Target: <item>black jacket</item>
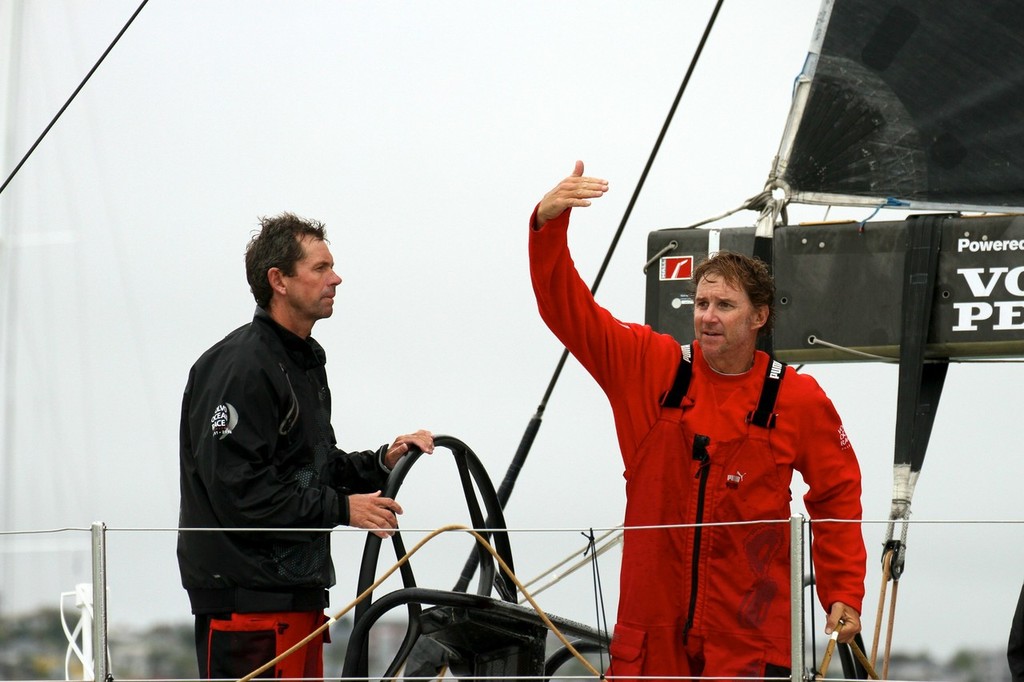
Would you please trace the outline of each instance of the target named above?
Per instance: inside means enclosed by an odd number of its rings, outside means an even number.
[[[180,528],[327,529],[349,522],[347,494],[372,492],[382,488],[387,475],[381,459],[387,448],[348,454],[338,449],[330,420],[331,400],[326,378],[324,349],[311,337],[304,340],[275,323],[263,309],[257,309],[252,323],[235,330],[201,356],[191,370],[183,398],[180,429]],[[240,531],[179,531],[177,552],[182,582],[188,592],[194,613],[319,610],[327,606],[326,589],[335,583],[328,532]]]

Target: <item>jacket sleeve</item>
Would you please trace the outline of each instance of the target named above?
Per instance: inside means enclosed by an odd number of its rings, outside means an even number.
[[[216,524],[224,527],[295,528],[330,528],[341,523],[343,510],[337,493],[328,485],[308,484],[305,479],[313,473],[297,467],[287,457],[276,454],[282,451],[278,429],[282,416],[282,407],[270,377],[257,364],[227,360],[214,376],[190,379],[192,393],[187,402],[187,416],[190,432],[194,473],[200,480]]]
[[[799,416],[799,432],[796,437],[798,445],[795,463],[808,487],[803,501],[812,521],[812,549],[819,600],[826,611],[838,600],[862,613],[867,556],[860,522],[862,518],[862,487],[859,463],[839,416],[831,401],[812,377],[794,373],[787,380],[799,385],[800,397],[796,412]]]
[[[657,417],[659,395],[672,383],[680,355],[680,345],[669,336],[655,333],[649,326],[622,322],[598,304],[578,273],[569,252],[567,236],[570,210],[548,222],[540,229],[535,229],[536,208],[530,220],[529,256],[532,284],[541,318],[558,339],[592,376],[608,397],[614,414],[623,457],[628,459]]]
[[[643,339],[636,326],[619,322],[606,310],[597,304],[590,291],[579,275],[569,253],[567,238],[570,210],[566,210],[561,216],[546,223],[541,230],[532,229],[536,214],[531,218],[530,247],[531,279],[540,314],[546,325],[572,354],[604,388],[622,381],[624,375],[639,366],[639,358],[643,351]]]
[[[386,443],[375,449],[348,453],[338,448],[325,470],[325,480],[342,495],[371,493],[383,488],[390,472],[383,464],[385,454],[388,448]]]

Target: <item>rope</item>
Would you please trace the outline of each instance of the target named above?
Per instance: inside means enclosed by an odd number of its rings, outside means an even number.
[[[884,612],[885,600],[889,580],[892,579],[893,587],[890,597],[888,618],[886,622],[886,631],[885,644],[882,659],[882,679],[887,679],[891,652],[892,637],[894,632],[895,616],[899,583],[899,575],[893,576],[892,569],[893,562],[899,558],[899,552],[894,549],[888,549],[883,556],[883,566],[882,579],[876,616],[876,621],[872,643],[870,665],[873,666],[877,664],[878,647]],[[904,540],[906,534],[904,525]]]
[[[907,539],[909,528],[908,520],[910,514],[909,509],[904,512],[904,517],[902,520],[901,543],[898,549],[896,565],[898,570],[894,577],[897,582],[901,575],[905,562],[905,558],[907,543]]]
[[[855,641],[851,641],[850,646],[855,656],[865,669],[871,679],[879,680],[880,679],[875,669]]]
[[[896,602],[899,584],[899,580],[894,578],[889,610],[889,617],[887,625],[887,632],[883,662],[883,677],[888,678],[888,671],[891,652],[891,643],[894,626]]]
[[[602,677],[600,673],[583,657],[552,622],[493,547],[476,531],[462,525],[452,524],[436,529],[427,535],[351,602],[340,611],[296,644],[242,678],[236,682],[248,682],[300,649],[322,633],[368,596],[424,546],[432,539],[443,533],[451,531],[461,531],[471,534],[494,558],[502,569],[511,579],[529,602],[545,625],[559,640],[566,649],[595,677]]]
[[[871,661],[873,665],[877,660],[877,653],[884,612],[884,607],[890,573],[890,567],[893,550],[889,549],[882,558],[883,567],[881,584],[879,594],[871,652]]]
[[[824,654],[820,671],[818,675],[818,679],[825,679],[828,669],[838,638],[840,631],[845,623],[841,619],[833,632]],[[871,679],[880,679],[871,662],[869,662],[863,652],[857,644],[855,640],[851,640],[849,644],[855,656],[865,669]],[[888,675],[884,672],[883,677]]]
[[[888,668],[890,660],[899,582],[902,572],[909,528],[909,500],[906,500],[899,516],[892,516],[887,527],[885,547],[887,548],[883,556],[883,573],[872,648],[872,663],[877,662],[878,641],[883,615],[887,585],[890,579],[893,584],[889,605],[889,615],[886,625],[886,635],[883,655],[882,674],[883,679],[888,677]],[[900,540],[895,544],[893,540],[896,522],[901,523]]]
[[[831,661],[838,638],[839,630],[843,626],[841,621],[838,628],[833,631],[825,651],[820,669],[819,677],[823,679],[827,676],[827,672]]]

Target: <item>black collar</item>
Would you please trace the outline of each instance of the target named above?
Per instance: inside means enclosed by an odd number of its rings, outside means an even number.
[[[272,331],[280,340],[288,353],[299,366],[306,370],[324,366],[326,362],[326,354],[322,346],[311,336],[304,339],[300,337],[276,322],[265,309],[257,307],[253,320],[254,324],[258,324]]]

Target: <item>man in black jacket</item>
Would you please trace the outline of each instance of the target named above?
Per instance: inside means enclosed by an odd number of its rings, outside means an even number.
[[[180,433],[180,529],[253,529],[179,531],[177,552],[182,580],[196,618],[196,645],[201,678],[240,678],[300,641],[324,622],[328,588],[335,583],[328,530],[338,525],[356,526],[386,537],[397,525],[398,503],[379,494],[390,469],[412,448],[432,452],[432,434],[421,429],[371,451],[347,453],[337,448],[331,421],[331,397],[326,378],[324,349],[310,336],[315,321],[331,316],[336,287],[343,281],[334,271],[323,224],[287,214],[261,220],[261,231],[250,240],[245,257],[247,278],[258,306],[252,322],[234,331],[203,354],[191,369],[183,399]],[[273,677],[323,678],[322,637],[276,664]]]

